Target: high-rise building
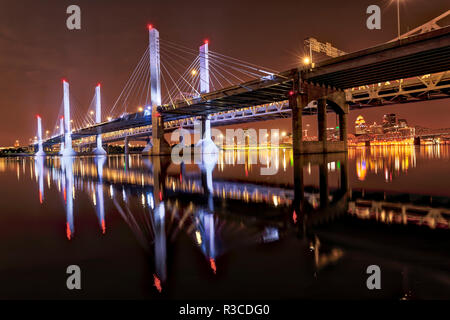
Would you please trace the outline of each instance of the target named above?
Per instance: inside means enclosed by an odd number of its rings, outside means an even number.
[[[384,114],[383,118],[383,122],[382,124],[384,132],[389,132],[397,129],[397,118],[396,114],[392,113],[389,114]]]
[[[356,136],[366,134],[367,132],[367,126],[363,116],[359,115],[355,121],[355,134]]]

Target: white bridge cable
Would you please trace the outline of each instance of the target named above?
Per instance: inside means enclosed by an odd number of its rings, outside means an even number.
[[[193,94],[194,90],[193,91],[192,87],[196,88],[195,83],[190,84],[192,83],[187,84],[183,79],[186,79],[194,68],[196,68],[200,65],[198,61],[194,61],[186,70],[183,74],[178,80],[175,85],[170,92],[171,96],[173,96],[177,97],[176,93],[177,93],[178,90],[178,96],[182,99],[181,93],[182,93],[185,97],[188,92],[191,97],[195,94]]]
[[[175,81],[168,70],[167,69],[162,61],[160,61],[160,63],[162,67],[166,72],[174,84],[177,88],[183,98],[186,102],[188,101],[184,96],[183,94],[177,85]]]
[[[146,87],[148,80],[149,82],[150,74],[149,65],[149,61],[147,58],[147,61],[143,63],[142,70],[140,76],[136,82],[136,90],[134,90],[130,100],[129,101],[135,106],[141,106],[141,107],[145,105],[145,101],[142,100],[143,93],[146,91]]]
[[[172,87],[169,92],[173,97],[175,94],[179,87],[182,92],[183,92],[189,87],[182,79],[181,77],[177,80],[176,85],[177,86]],[[185,71],[183,74],[184,79],[185,78],[188,77],[189,74],[191,74],[192,70],[197,70],[197,69],[199,65],[199,60],[196,58],[189,66]]]
[[[234,74],[230,71],[225,68],[228,68],[239,73],[237,74],[248,76],[246,77],[254,78],[258,78],[262,76],[263,75],[250,71],[243,69],[245,68],[240,68],[236,66],[212,59],[210,59],[209,62],[232,76],[233,76],[239,80],[240,82],[244,82],[244,80]]]
[[[71,115],[70,113],[71,120],[70,118],[72,132],[74,130],[78,130],[84,127],[85,127],[84,119],[85,113],[81,109],[79,101],[74,95],[72,90],[69,96],[70,110]]]
[[[143,85],[142,84],[142,81],[145,76],[146,71],[148,71],[149,61],[149,59],[145,59],[143,63],[141,65],[138,72],[137,71],[136,76],[130,87],[126,96],[122,107],[124,107],[124,113],[126,113],[130,104],[135,104],[135,105],[139,104],[139,102],[133,99],[135,98],[137,93],[140,89],[139,84]],[[136,86],[136,91],[135,89]]]
[[[172,69],[180,78],[181,79],[190,87],[199,95],[201,94],[192,86],[192,85],[178,70],[174,67],[172,63],[168,64],[170,65],[168,66],[172,68]],[[172,61],[170,62],[175,62],[179,64],[180,64],[179,62],[175,61],[168,56],[166,58],[170,59]],[[166,67],[166,71],[168,70]],[[178,85],[177,88],[179,89]],[[173,79],[172,76],[171,78]],[[187,101],[186,98],[185,100]]]
[[[162,42],[160,39],[160,45],[162,44],[163,46],[166,45],[183,52],[196,56],[198,55],[198,51],[186,46],[164,39]]]
[[[230,86],[233,86],[234,84],[231,80],[223,75],[213,63],[212,63],[208,66],[210,66],[210,72],[215,78],[217,73],[217,76],[222,78],[224,80],[229,83]],[[224,88],[224,86],[220,87],[223,88]],[[239,77],[238,80],[240,80]],[[242,80],[241,82],[243,82]]]
[[[90,103],[89,107],[85,116],[85,120],[88,124],[88,126],[91,126],[95,124],[96,123],[95,118],[96,120],[96,93],[94,93],[93,97]]]
[[[134,81],[136,74],[140,69],[145,58],[148,58],[145,60],[149,61],[149,46],[147,46],[137,65],[136,66],[128,79],[124,87],[115,102],[111,108],[108,113],[108,116],[113,116],[114,114],[113,113],[121,100],[123,96],[127,91],[129,86],[130,86],[130,82]]]
[[[59,126],[60,122],[60,119],[63,115],[63,100],[61,100],[60,106],[57,118],[56,117],[56,121],[52,134],[52,136],[59,136],[60,134],[60,130]]]
[[[164,96],[164,101],[173,105],[179,97],[183,100],[189,103],[189,98],[201,95],[199,91],[200,77],[200,59],[198,51],[171,41],[166,40],[160,41],[160,51],[165,59],[160,59],[161,67],[160,73],[164,86],[162,92]],[[243,82],[247,79],[259,78],[263,76],[269,76],[278,73],[278,71],[221,54],[213,51],[209,51],[210,79],[210,84],[213,90],[224,88],[224,84],[234,85],[233,81]],[[146,49],[134,69],[121,92],[107,114],[112,117],[118,109],[123,111],[125,114],[131,105],[136,104],[136,106],[148,104],[151,97],[149,46]],[[90,110],[89,109],[82,122],[76,117],[77,122],[88,124],[94,123],[90,116]],[[190,63],[187,70],[182,62],[186,61]],[[167,75],[173,84],[171,87],[168,86]]]
[[[121,102],[120,107],[121,112],[119,115],[123,114],[127,114],[126,113],[130,104],[130,100],[132,104],[133,103],[133,99],[135,95],[135,89],[136,85],[140,82],[143,77],[143,73],[148,59],[143,59],[136,70],[136,71],[131,77],[127,87],[125,88],[124,89],[124,93],[121,98]],[[130,97],[131,94],[131,99]]]
[[[277,74],[279,73],[279,71],[269,68],[261,66],[251,63],[232,57],[224,55],[214,51],[209,51],[209,55],[218,58],[216,59],[221,59],[227,61],[237,61],[234,63],[239,63],[244,66],[251,67],[255,69],[264,73],[268,73]]]

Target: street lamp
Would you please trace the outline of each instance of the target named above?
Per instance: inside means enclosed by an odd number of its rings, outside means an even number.
[[[306,57],[303,58],[303,64],[305,65],[309,65],[311,61],[311,59],[310,58],[306,56]]]

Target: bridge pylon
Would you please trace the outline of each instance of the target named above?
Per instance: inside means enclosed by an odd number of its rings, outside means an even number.
[[[101,123],[101,94],[100,90],[101,86],[102,85],[98,84],[95,89],[95,94],[96,108],[95,112],[96,120],[96,124]],[[94,154],[99,156],[108,154],[107,153],[102,146],[102,137],[100,132],[98,132],[96,136],[96,141],[97,145],[96,147],[93,151]]]
[[[43,149],[42,130],[42,121],[40,116],[38,114],[37,117],[37,128],[38,146],[38,150],[35,155],[38,156],[45,156],[45,153]]]
[[[65,143],[64,146],[64,150],[62,150],[62,156],[74,156],[77,154],[76,153],[72,147],[71,126],[70,110],[69,89],[69,83],[65,80],[63,80],[63,93],[64,115],[64,130],[65,134],[64,139]]]
[[[61,137],[64,137],[64,118],[62,115],[60,118],[59,128]],[[64,149],[64,139],[61,139],[59,155],[62,155],[62,153]]]
[[[164,136],[164,121],[162,115],[157,112],[157,107],[161,105],[161,86],[160,63],[160,54],[159,31],[150,25],[149,26],[149,48],[150,70],[150,87],[151,97],[152,119],[152,143],[147,145],[142,152],[143,155],[171,155],[171,147],[165,139]]]
[[[208,154],[214,154],[218,153],[219,149],[211,139],[211,133],[210,116],[203,116],[201,119],[201,136],[200,140],[196,143],[194,151],[195,153]],[[202,94],[210,92],[209,75],[209,45],[206,40],[203,45],[199,47],[200,76],[200,93]]]

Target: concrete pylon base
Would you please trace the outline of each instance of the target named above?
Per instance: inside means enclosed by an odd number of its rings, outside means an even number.
[[[219,153],[219,149],[214,142],[210,139],[200,139],[196,144],[194,149],[194,153],[209,154],[217,154]]]
[[[61,155],[65,157],[76,156],[76,152],[71,148],[65,148],[61,153]]]
[[[164,138],[161,139],[157,138],[153,138],[153,144],[150,150],[146,150],[148,145],[146,147],[142,152],[142,155],[152,156],[156,156],[171,155],[171,147]]]
[[[142,152],[142,155],[151,155],[151,151],[153,147],[152,143],[149,141],[144,148]]]
[[[107,155],[107,153],[102,147],[100,148],[96,148],[93,150],[93,154],[99,156],[103,155]]]

